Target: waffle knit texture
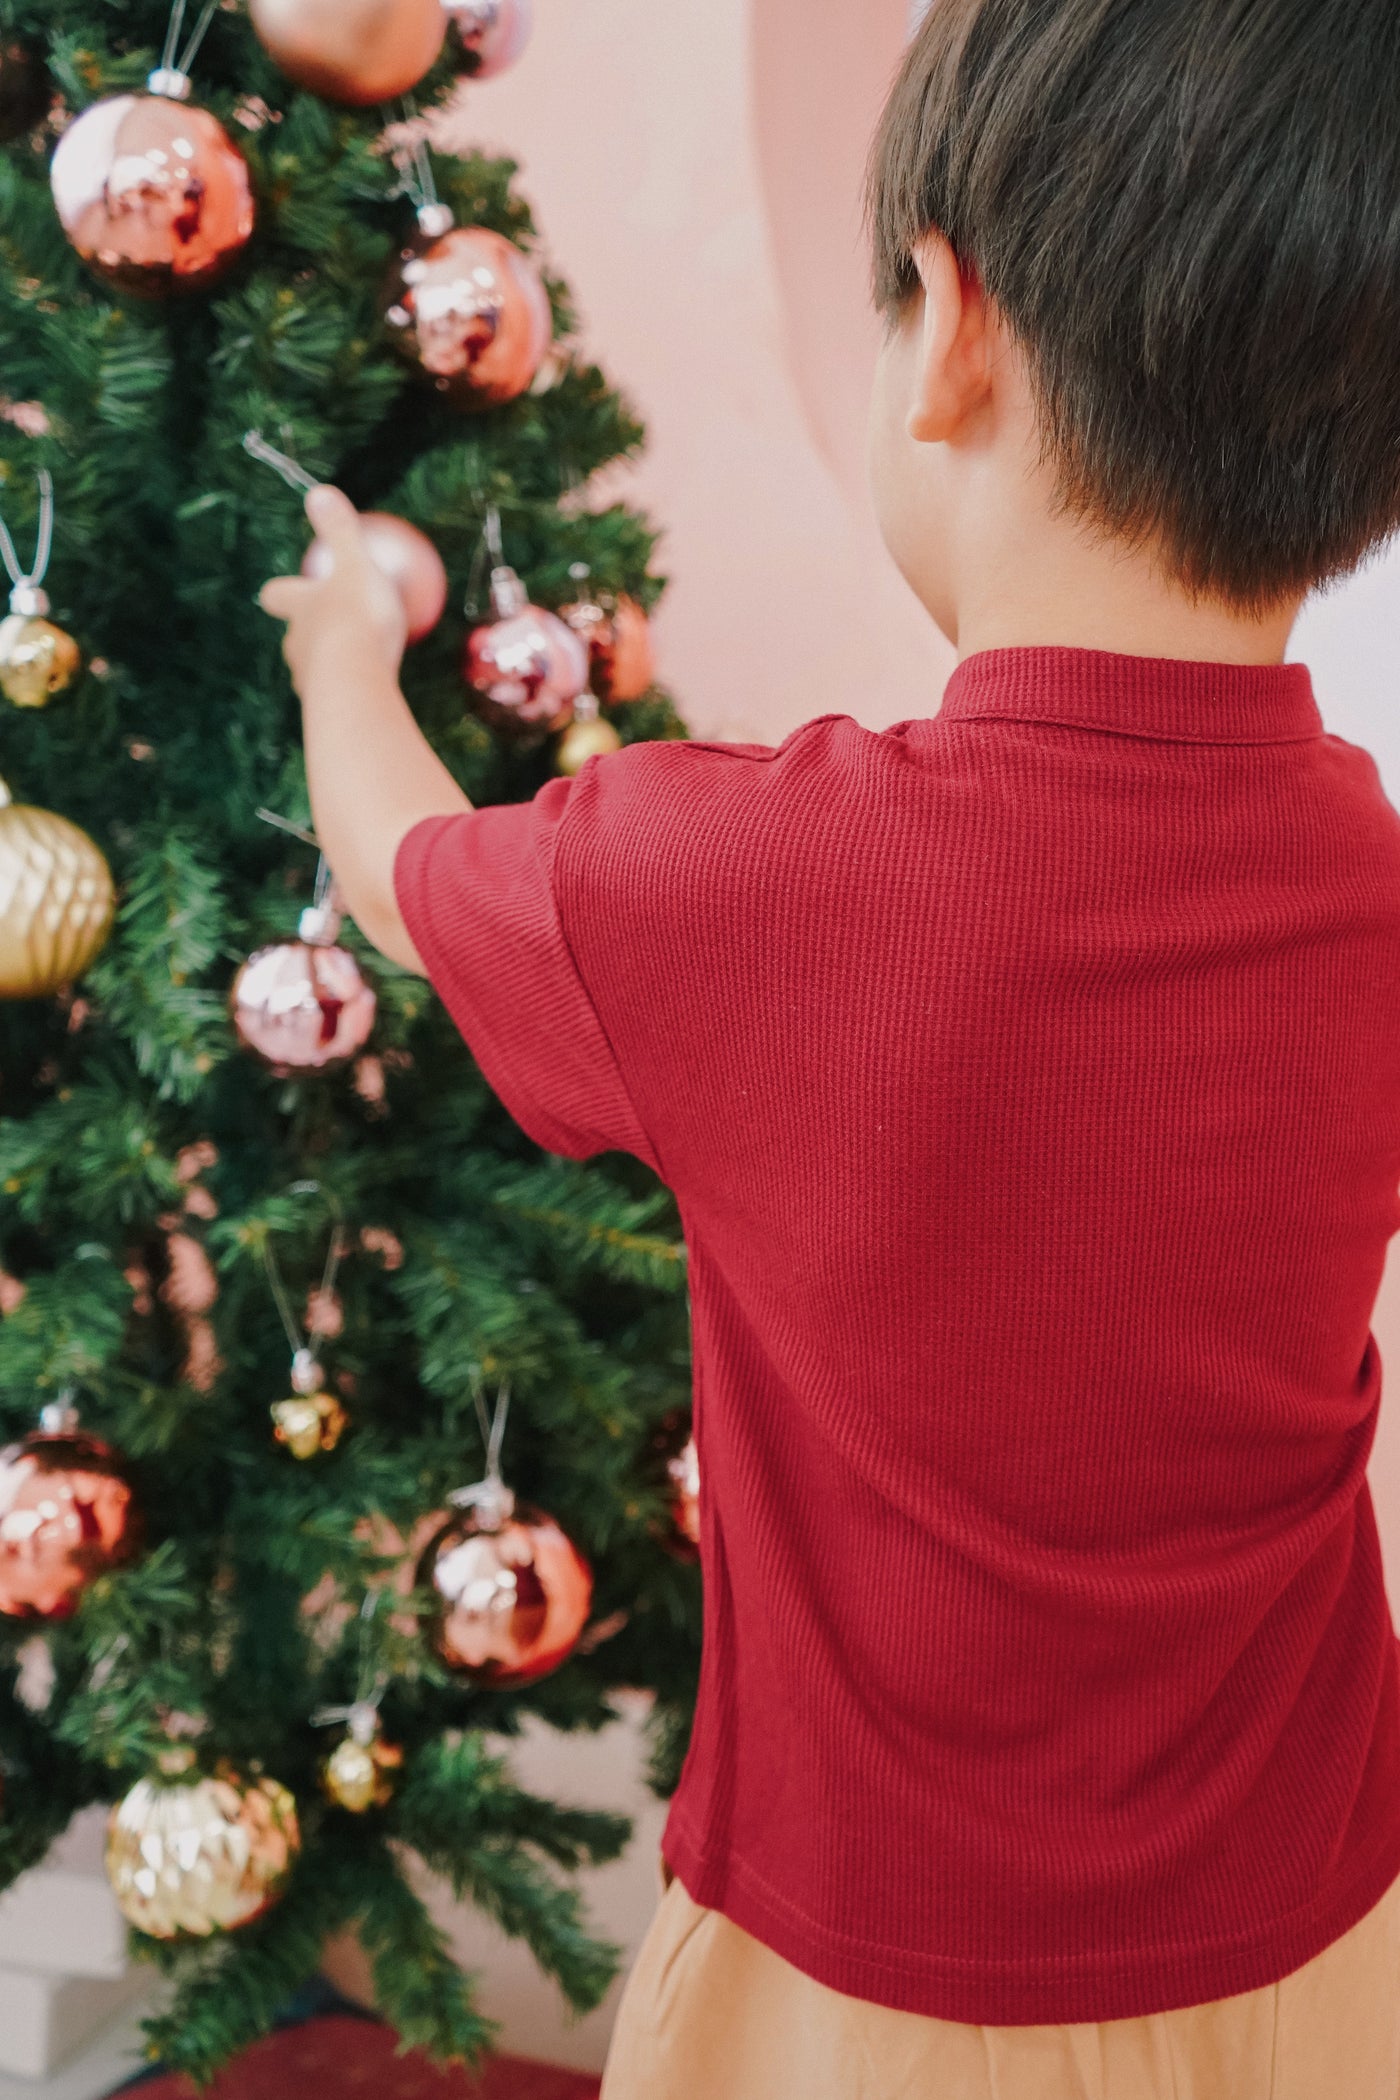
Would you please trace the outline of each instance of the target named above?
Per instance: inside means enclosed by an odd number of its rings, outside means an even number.
[[[395,872],[404,921],[487,1080],[532,1139],[572,1158],[620,1148],[648,1162],[676,1194],[690,1252],[705,1618],[699,1713],[663,1849],[691,1894],[836,1991],[960,2022],[1007,2025],[1124,2019],[1257,1989],[1300,1967],[1359,1921],[1400,1873],[1400,1677],[1367,1474],[1382,1373],[1369,1323],[1400,1201],[1400,823],[1367,752],[1324,731],[1308,674],[1031,647],[974,655],[955,672],[940,713],[873,733],[839,712],[814,719],[776,745],[646,742],[595,759],[526,802],[424,821],[402,843]]]

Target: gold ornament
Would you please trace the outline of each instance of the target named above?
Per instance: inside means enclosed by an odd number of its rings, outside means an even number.
[[[43,616],[13,611],[0,622],[0,689],[15,706],[38,709],[70,686],[81,668],[81,651],[71,636]]]
[[[387,1804],[395,1790],[392,1776],[403,1766],[404,1754],[400,1747],[384,1742],[379,1735],[377,1714],[357,1707],[350,1712],[350,1731],[327,1759],[323,1774],[323,1784],[327,1797],[351,1813],[360,1814]]]
[[[115,891],[110,868],[94,842],[76,825],[52,811],[13,803],[7,788],[0,781],[0,998],[32,998],[50,995],[83,973],[107,941],[115,909]]]
[[[118,1905],[130,1923],[150,1937],[166,1940],[237,1929],[263,1914],[280,1896],[301,1844],[294,1798],[284,1786],[267,1776],[248,1783],[225,1767],[213,1775],[194,1779],[142,1780],[111,1810],[105,1864]]]
[[[590,758],[619,750],[622,746],[621,737],[613,725],[601,717],[596,696],[585,692],[574,703],[574,719],[560,736],[555,755],[556,769],[563,775],[574,776]]]
[[[319,1391],[308,1395],[297,1395],[272,1405],[270,1411],[275,1427],[276,1440],[286,1446],[296,1459],[305,1460],[335,1449],[350,1419],[342,1404],[330,1393]]]

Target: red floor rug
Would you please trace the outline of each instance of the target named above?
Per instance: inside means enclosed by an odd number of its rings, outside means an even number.
[[[204,2100],[362,2100],[597,2100],[600,2088],[595,2077],[509,2057],[496,2058],[475,2078],[458,2069],[440,2069],[418,2054],[396,2055],[393,2033],[376,2023],[346,2015],[329,2015],[279,2033],[251,2047],[209,2090]],[[183,2077],[165,2075],[134,2086],[129,2100],[194,2100],[195,2087]]]

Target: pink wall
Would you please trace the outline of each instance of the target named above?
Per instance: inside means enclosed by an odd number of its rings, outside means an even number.
[[[465,93],[461,134],[516,156],[552,256],[576,293],[589,348],[638,407],[650,427],[649,456],[623,487],[667,528],[659,563],[674,580],[657,620],[662,670],[695,734],[777,739],[812,715],[846,710],[873,727],[935,710],[952,657],[882,555],[863,484],[865,382],[876,338],[866,306],[855,197],[867,139],[903,38],[905,0],[814,6],[811,0],[712,0],[703,8],[642,6],[638,0],[537,1],[535,39],[515,71]]]

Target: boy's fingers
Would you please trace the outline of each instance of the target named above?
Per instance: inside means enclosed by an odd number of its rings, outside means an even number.
[[[364,546],[359,513],[344,492],[330,484],[319,484],[307,492],[305,506],[307,517],[317,535],[329,548],[336,559],[363,558]]]
[[[304,603],[307,596],[315,587],[302,578],[289,576],[271,578],[261,589],[258,595],[258,602],[262,610],[275,618],[290,620]]]

